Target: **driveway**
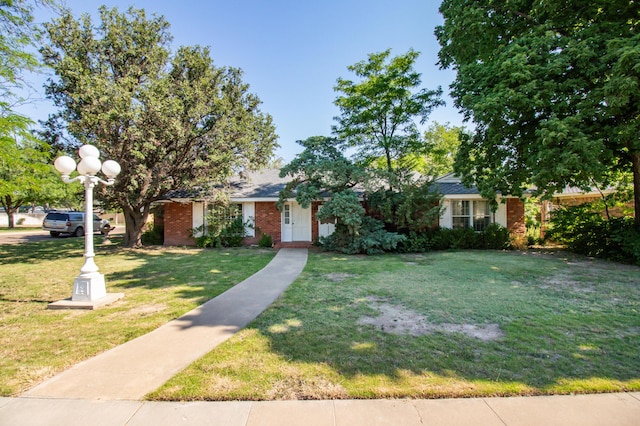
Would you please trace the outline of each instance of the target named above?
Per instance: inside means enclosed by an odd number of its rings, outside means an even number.
[[[30,231],[0,232],[0,244],[16,244],[35,241],[40,241],[46,239],[51,239],[49,232],[40,230],[28,230]]]
[[[50,236],[48,231],[38,230],[27,230],[29,231],[0,232],[0,245],[7,244],[16,244],[32,242],[52,239]],[[116,226],[116,229],[109,234],[111,235],[124,233],[124,225]],[[94,238],[101,238],[99,234],[95,234]],[[74,237],[62,236],[59,238],[76,238]]]

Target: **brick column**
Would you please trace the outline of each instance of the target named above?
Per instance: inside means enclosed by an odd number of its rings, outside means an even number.
[[[526,231],[524,209],[524,205],[523,201],[517,198],[507,198],[507,204],[506,202],[507,212],[507,227],[509,231],[513,234],[518,235],[525,235]]]
[[[164,208],[164,246],[181,245],[195,245],[195,240],[190,236],[190,231],[193,226],[193,215],[191,203],[185,204],[171,202],[166,204]]]

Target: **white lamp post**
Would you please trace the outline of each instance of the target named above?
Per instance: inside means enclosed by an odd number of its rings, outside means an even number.
[[[84,263],[80,270],[80,275],[75,278],[71,302],[92,302],[107,296],[104,278],[103,274],[98,273],[98,268],[94,261],[93,228],[93,188],[98,182],[108,186],[115,184],[115,177],[121,172],[121,167],[116,161],[110,160],[101,163],[98,149],[91,145],[85,145],[80,148],[79,153],[81,160],[77,165],[79,176],[72,178],[68,177],[76,168],[76,163],[71,157],[65,156],[58,157],[54,163],[55,168],[61,173],[63,182],[68,183],[78,181],[84,184],[85,190],[85,242]],[[107,177],[106,181],[94,175],[100,171]]]

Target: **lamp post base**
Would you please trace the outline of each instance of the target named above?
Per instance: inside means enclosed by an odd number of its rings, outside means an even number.
[[[107,305],[111,304],[124,297],[124,293],[108,293],[105,297],[91,301],[74,301],[69,298],[48,304],[47,309],[67,310],[71,309],[88,310],[94,310]]]
[[[106,291],[104,275],[99,273],[93,273],[89,274],[82,274],[75,278],[72,297],[72,301],[93,301],[106,296]]]

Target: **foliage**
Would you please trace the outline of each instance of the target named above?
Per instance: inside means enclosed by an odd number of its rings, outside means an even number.
[[[461,134],[465,131],[463,127],[453,126],[449,124],[441,124],[437,122],[432,122],[423,135],[423,147],[420,152],[408,155],[397,161],[399,167],[415,170],[426,176],[435,177],[439,177],[445,175],[454,171],[454,162],[460,142],[459,142]]]
[[[565,244],[568,249],[576,253],[618,261],[635,263],[640,265],[640,233],[634,226],[633,221],[629,218],[616,217],[609,219],[603,217],[598,203],[586,203],[584,204],[555,210],[551,217],[551,227],[546,233],[546,238],[559,243]]]
[[[431,185],[431,181],[422,177],[415,178],[413,172],[397,170],[393,174],[382,173],[388,175],[384,180],[390,182],[389,188],[382,187],[367,194],[367,200],[368,214],[384,221],[387,229],[404,233],[415,231],[422,231],[436,224],[441,213],[440,201],[441,195],[435,191]]]
[[[362,216],[357,233],[353,234],[352,229],[343,223],[337,222],[334,233],[326,237],[319,238],[321,246],[327,250],[340,252],[347,254],[366,254],[370,255],[382,253],[386,251],[395,251],[399,243],[405,240],[405,236],[395,233],[386,231],[383,222],[367,216]]]
[[[326,249],[351,254],[363,253],[372,254],[394,250],[398,243],[405,238],[395,233],[386,231],[383,222],[365,215],[365,210],[357,194],[349,189],[336,194],[329,200],[323,204],[316,214],[317,219],[322,222],[336,222],[335,230],[330,236],[321,238],[319,243]]]
[[[144,245],[164,245],[164,227],[160,225],[149,224],[147,228],[142,235],[142,241]]]
[[[436,228],[421,232],[416,232],[412,231],[407,234],[406,240],[399,244],[398,251],[404,253],[415,253],[428,252],[434,250],[467,249],[485,249],[502,250],[511,248],[511,237],[508,229],[498,224],[493,223],[488,226],[482,232],[477,232],[470,228],[448,229],[450,228]]]
[[[24,102],[17,95],[15,91],[28,85],[23,74],[27,72],[37,71],[40,64],[34,54],[30,53],[29,48],[39,44],[41,34],[39,28],[34,22],[33,14],[35,6],[55,7],[52,0],[13,0],[0,2],[0,115],[5,116],[16,103]]]
[[[73,189],[66,189],[58,174],[48,162],[47,145],[38,140],[30,133],[29,128],[31,121],[25,117],[9,112],[0,117],[0,203],[9,217],[9,228],[13,227],[14,214],[18,207],[27,204],[49,204],[66,198]]]
[[[475,126],[474,135],[463,135],[456,159],[456,170],[467,184],[474,183],[485,197],[494,198],[497,191],[520,196],[527,185],[534,184],[540,193],[550,194],[570,186],[586,188],[594,184],[604,188],[617,182],[620,173],[632,175],[635,183],[635,221],[640,230],[640,122],[637,118],[640,114],[640,34],[639,29],[640,3],[626,0],[610,0],[547,2],[492,0],[444,0],[440,7],[445,22],[435,30],[440,44],[439,62],[442,67],[455,69],[458,75],[452,86],[453,102]]]
[[[357,194],[351,190],[347,190],[334,194],[330,200],[323,204],[316,214],[317,219],[322,222],[334,222],[349,236],[358,236],[365,216],[365,210]]]
[[[205,219],[205,224],[193,229],[191,234],[195,237],[196,245],[203,248],[210,247],[216,248],[227,247],[241,247],[243,239],[246,235],[246,227],[250,225],[244,222],[241,215],[235,216],[236,211],[232,210],[234,206],[221,205],[214,209],[209,211]]]
[[[262,234],[258,243],[258,246],[262,248],[269,248],[273,247],[273,241],[272,237],[268,234],[262,233]]]
[[[339,77],[334,90],[342,94],[334,101],[342,114],[336,118],[337,122],[332,131],[349,146],[357,150],[356,157],[366,165],[381,157],[385,159],[385,166],[390,173],[393,169],[393,161],[422,150],[422,143],[416,122],[418,118],[423,125],[433,108],[443,104],[440,98],[442,92],[440,88],[433,90],[422,89],[417,90],[421,83],[420,74],[413,68],[419,53],[410,49],[406,54],[390,58],[391,50],[368,55],[368,60],[359,62],[347,68],[362,80],[356,82]]]
[[[214,66],[209,49],[198,46],[178,48],[173,55],[169,48],[171,39],[168,22],[161,16],[147,17],[144,11],[131,8],[125,13],[102,6],[100,10],[100,23],[94,26],[88,14],[76,21],[68,10],[46,26],[50,43],[41,49],[45,63],[53,68],[57,78],[47,83],[47,94],[61,110],[49,120],[63,125],[76,144],[89,142],[97,146],[106,158],[118,161],[123,170],[113,187],[100,187],[98,196],[109,206],[116,204],[123,209],[127,232],[125,238],[127,246],[137,247],[152,203],[173,189],[207,189],[226,180],[230,175],[244,169],[255,169],[267,164],[276,145],[276,137],[270,115],[260,112],[260,98],[250,93],[239,69]]]
[[[288,164],[283,167],[280,172],[281,177],[289,176],[291,179],[279,196],[279,208],[281,208],[286,199],[293,197],[294,191],[297,202],[304,208],[308,208],[312,201],[322,199],[324,196],[354,188],[366,180],[367,176],[366,170],[355,164],[343,154],[341,143],[335,138],[319,136],[315,136],[296,142],[305,148]]]

